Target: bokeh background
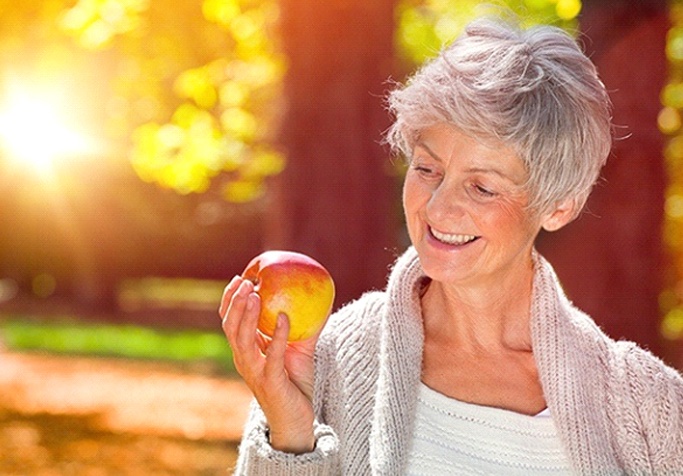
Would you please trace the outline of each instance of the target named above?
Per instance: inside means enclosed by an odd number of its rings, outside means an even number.
[[[232,466],[249,395],[234,371],[216,312],[223,285],[262,249],[292,249],[313,255],[331,271],[338,286],[337,306],[384,285],[388,267],[407,245],[400,206],[401,160],[391,158],[381,138],[390,120],[383,107],[386,92],[461,31],[463,25],[485,7],[474,0],[25,0],[0,0],[0,413],[0,473],[9,475],[220,474]],[[616,141],[613,153],[582,217],[564,230],[540,236],[537,247],[554,264],[570,298],[612,336],[636,341],[679,369],[683,364],[683,5],[678,0],[511,0],[488,2],[487,8],[510,8],[527,24],[552,23],[573,33],[596,64],[613,100]]]

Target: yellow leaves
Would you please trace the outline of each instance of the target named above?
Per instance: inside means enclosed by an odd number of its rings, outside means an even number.
[[[219,91],[220,105],[226,108],[233,107],[238,107],[244,104],[247,100],[249,96],[249,89],[247,86],[236,81],[228,81],[221,85]]]
[[[260,148],[252,151],[253,153],[248,161],[243,165],[237,178],[226,183],[223,188],[223,195],[229,202],[242,203],[250,201],[260,197],[265,193],[265,186],[264,179],[267,177],[277,175],[284,169],[285,161],[283,156],[279,153],[273,150],[266,148]]]
[[[230,202],[237,203],[246,203],[262,196],[265,192],[263,182],[245,179],[230,181],[223,187],[223,197]]]
[[[667,35],[665,52],[669,63],[669,79],[659,96],[663,107],[657,116],[657,125],[662,133],[669,135],[664,152],[669,183],[665,192],[664,209],[663,240],[670,255],[671,268],[667,274],[670,278],[666,289],[660,294],[660,307],[663,317],[661,328],[662,335],[669,340],[683,339],[683,133],[681,113],[683,109],[683,1],[673,0],[670,7],[672,25]]]
[[[134,149],[131,160],[138,174],[143,179],[183,193],[206,192],[213,182],[226,182],[218,186],[226,200],[241,202],[252,200],[264,194],[264,179],[280,172],[284,167],[284,157],[268,145],[279,114],[278,107],[285,67],[284,59],[277,53],[278,48],[273,33],[279,17],[279,10],[275,1],[221,0],[202,0],[201,7],[205,19],[220,26],[232,44],[220,57],[203,65],[183,71],[173,80],[173,91],[182,101],[166,124],[151,122],[138,127],[134,135]]]
[[[187,103],[179,107],[169,124],[148,123],[138,128],[133,136],[134,148],[131,160],[136,172],[145,181],[154,182],[183,194],[205,192],[209,187],[212,180],[221,173],[228,172],[234,174],[222,190],[226,199],[238,202],[253,200],[264,193],[263,183],[265,178],[281,172],[284,167],[284,159],[282,155],[265,146],[250,145],[225,131],[210,113]]]
[[[250,142],[256,138],[257,132],[257,121],[253,114],[239,107],[234,107],[226,109],[222,114],[220,118],[221,124],[226,133],[240,140]]]
[[[665,204],[665,208],[667,215],[673,218],[678,219],[683,219],[683,195],[677,194],[670,194],[667,198]]]
[[[661,94],[661,100],[664,105],[675,108],[683,108],[683,83],[679,82],[671,82],[665,86]]]
[[[279,83],[284,75],[286,68],[283,57],[271,55],[261,54],[259,55],[252,55],[246,60],[236,60],[227,65],[227,74],[236,80],[243,83],[251,88],[259,88],[268,86],[274,83]]]
[[[75,6],[65,12],[60,21],[60,25],[62,29],[76,37],[80,44],[87,49],[96,49],[105,46],[117,35],[129,32],[141,26],[141,14],[147,10],[149,0],[79,0]]]
[[[235,42],[235,54],[239,57],[247,57],[267,51],[271,51],[273,26],[279,21],[279,10],[277,2],[264,0],[247,6],[238,0],[204,0],[203,11],[206,19],[222,26],[231,35]]]
[[[572,20],[577,17],[581,10],[582,5],[580,0],[557,0],[557,3],[555,9],[557,15],[559,19],[566,21]]]
[[[478,15],[490,8],[504,7],[518,14],[525,25],[544,23],[550,23],[570,28],[582,9],[581,0],[500,0],[496,1],[470,0],[425,0],[418,2],[411,0],[403,0],[398,7],[398,24],[397,41],[403,53],[415,63],[421,63],[427,58],[434,56],[442,47],[459,35],[466,24]]]
[[[241,8],[238,0],[205,0],[203,4],[202,9],[205,18],[209,21],[220,24],[225,26],[229,25],[231,21],[241,13]]]
[[[221,171],[222,145],[221,135],[213,119],[209,114],[190,105],[180,108],[172,123],[161,125],[150,123],[143,125],[136,130],[133,137],[134,145],[131,161],[138,175],[144,180],[150,182],[157,182],[164,187],[173,189],[183,194],[207,191],[212,178]]]
[[[657,122],[659,128],[662,133],[667,134],[672,134],[678,131],[681,127],[681,118],[679,110],[673,107],[667,106],[662,109],[658,115]]]
[[[579,14],[582,8],[582,4],[581,0],[526,0],[522,3],[531,10],[531,15],[538,13],[545,15],[549,14],[563,21],[570,21],[575,19]],[[545,21],[553,21],[553,18],[549,18]]]
[[[206,109],[210,109],[216,104],[218,97],[218,93],[214,85],[211,76],[210,68],[205,67],[186,70],[175,80],[174,89],[179,97],[191,99],[199,106]]]
[[[683,309],[679,308],[675,308],[666,314],[662,322],[662,333],[664,337],[670,340],[674,340],[683,338]]]
[[[669,60],[675,62],[683,61],[683,27],[677,26],[670,29],[667,35],[666,51],[666,55]]]

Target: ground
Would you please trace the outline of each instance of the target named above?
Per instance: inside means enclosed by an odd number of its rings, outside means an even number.
[[[78,476],[139,475],[207,475],[230,474],[251,394],[242,382],[199,366],[188,368],[169,364],[126,360],[60,356],[2,351],[0,355],[0,474],[8,476],[38,475],[43,476],[71,475]]]

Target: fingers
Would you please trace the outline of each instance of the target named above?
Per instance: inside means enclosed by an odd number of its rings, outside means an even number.
[[[272,397],[273,389],[283,389],[290,385],[285,368],[285,363],[288,346],[289,322],[284,314],[279,315],[273,338],[266,338],[258,332],[258,323],[261,306],[261,301],[251,281],[236,277],[229,283],[224,292],[219,310],[223,318],[222,327],[232,349],[235,367],[256,396],[265,402]],[[282,391],[274,391],[279,398],[283,395]]]
[[[273,336],[265,352],[266,360],[264,371],[267,377],[273,378],[281,374],[285,366],[285,353],[287,349],[287,339],[289,332],[289,320],[285,314],[279,314]]]
[[[230,343],[234,347],[245,339],[238,340],[243,322],[250,317],[258,319],[258,309],[253,297],[250,299],[250,294],[255,294],[253,291],[253,285],[250,281],[239,278],[236,284],[236,290],[227,290],[234,285],[232,281],[226,289],[226,296],[231,294],[224,316],[222,325],[224,332]],[[254,299],[258,299],[257,295]]]
[[[241,283],[242,279],[240,276],[235,276],[229,283],[224,290],[220,304],[219,309],[219,315],[224,318],[233,295],[238,288]]]
[[[257,339],[257,330],[260,308],[260,297],[253,291],[253,287],[250,284],[245,286],[246,292],[247,293],[244,297],[244,312],[240,321],[236,323],[233,340],[232,344],[247,357],[253,359],[260,357],[260,349]]]

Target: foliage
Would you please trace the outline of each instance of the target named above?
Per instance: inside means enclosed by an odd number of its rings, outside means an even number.
[[[121,143],[139,177],[183,194],[204,192],[215,186],[228,201],[241,202],[260,196],[264,191],[264,180],[284,169],[284,156],[272,145],[282,110],[282,80],[287,66],[278,39],[279,5],[278,0],[190,0],[174,3],[164,0],[58,0],[12,3],[6,0],[0,0],[3,17],[3,29],[0,56],[8,64],[15,64],[27,50],[14,47],[39,33],[52,40],[65,34],[96,59],[102,68],[96,81],[106,83],[110,90],[100,87],[102,106],[108,120],[108,133]],[[419,63],[456,35],[466,21],[474,15],[482,2],[478,0],[402,0],[397,5],[399,51],[412,61]],[[523,15],[524,21],[557,23],[570,28],[581,8],[581,0],[508,0],[499,4]],[[71,46],[52,41],[43,41],[41,45],[54,44],[52,54],[45,54],[45,63],[69,64]],[[27,33],[25,26],[29,17],[35,27]]]
[[[238,202],[249,200],[263,193],[263,179],[282,170],[284,163],[282,155],[271,146],[279,110],[278,106],[285,63],[278,50],[275,31],[279,15],[277,3],[271,0],[195,0],[176,3],[160,0],[80,0],[61,17],[61,26],[85,48],[114,51],[118,80],[116,99],[110,102],[119,133],[127,136],[132,128],[133,147],[129,159],[140,178],[184,194],[207,191],[215,178],[220,178],[224,195],[228,200]]]
[[[671,267],[666,278],[666,289],[660,294],[660,306],[664,314],[662,330],[664,337],[671,339],[683,339],[683,129],[681,116],[683,112],[683,0],[674,0],[671,5],[671,27],[667,36],[666,51],[669,67],[669,78],[661,93],[662,108],[658,117],[658,124],[661,131],[669,136],[665,150],[665,158],[669,181],[665,196],[664,243],[671,258]]]
[[[173,16],[164,11],[169,5],[161,0],[80,0],[62,16],[61,26],[85,47],[93,49],[118,48],[127,58],[122,64],[120,104],[114,110],[134,109],[122,123],[135,125],[131,162],[141,179],[184,193],[205,192],[216,178],[223,180],[223,195],[230,201],[247,201],[262,194],[264,178],[281,172],[285,158],[272,146],[277,124],[285,62],[279,51],[277,32],[279,12],[276,0],[209,0],[184,2],[185,13],[173,8]],[[407,0],[399,4],[399,44],[408,57],[417,62],[452,38],[475,11],[480,1]],[[581,9],[580,0],[510,0],[505,4],[530,22],[549,22],[570,26]],[[209,39],[198,33],[208,25],[217,27]],[[212,50],[204,60],[194,52],[207,49]],[[190,11],[188,5],[201,10],[201,18]],[[173,66],[195,63],[181,70]],[[173,96],[164,95],[164,91],[172,91]]]
[[[399,4],[397,10],[398,27],[397,40],[401,52],[409,60],[417,64],[422,63],[425,59],[435,55],[443,45],[452,41],[473,18],[491,9],[499,13],[512,13],[518,15],[524,25],[542,24],[553,24],[570,29],[576,27],[576,19],[582,8],[581,0],[501,0],[496,2],[477,0],[402,0]]]
[[[242,202],[261,196],[265,179],[280,172],[284,166],[284,157],[273,145],[281,113],[282,81],[286,66],[278,41],[279,8],[277,0],[190,0],[172,3],[166,0],[52,0],[48,2],[26,2],[3,9],[3,14],[30,16],[39,13],[42,19],[38,24],[61,29],[81,47],[99,57],[104,67],[102,76],[113,76],[112,92],[102,101],[109,123],[108,132],[120,140],[138,176],[146,182],[155,183],[183,194],[205,192],[215,185],[229,201]],[[398,43],[403,54],[418,63],[454,36],[482,2],[475,0],[404,0],[398,4]],[[530,22],[546,21],[571,26],[581,7],[580,0],[508,0],[504,5],[521,14]],[[10,21],[7,31],[22,23]]]
[[[0,327],[3,343],[13,350],[45,351],[56,353],[173,361],[180,362],[206,361],[215,363],[227,370],[232,370],[232,355],[224,337],[220,334],[193,330],[177,331],[163,331],[139,326],[129,325],[81,324],[66,319],[48,323],[42,323],[24,319],[13,318],[2,322]]]

